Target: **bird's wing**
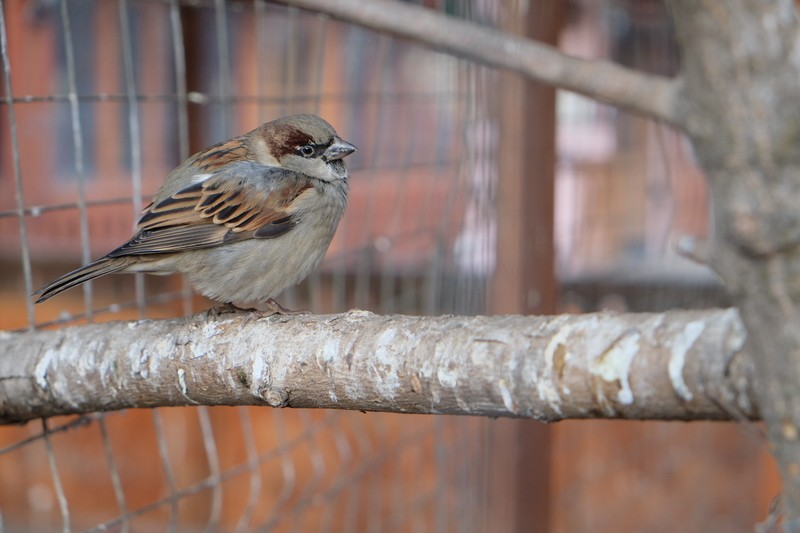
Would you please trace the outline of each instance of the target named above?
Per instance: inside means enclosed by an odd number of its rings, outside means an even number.
[[[193,184],[160,201],[153,203],[146,207],[138,223],[138,233],[129,241],[110,253],[109,257],[158,254],[206,248],[253,238],[261,239],[278,237],[290,231],[297,223],[295,211],[292,207],[301,195],[316,194],[312,181],[303,175],[275,167],[266,166],[251,162],[242,162],[229,165],[216,173],[195,175]]]

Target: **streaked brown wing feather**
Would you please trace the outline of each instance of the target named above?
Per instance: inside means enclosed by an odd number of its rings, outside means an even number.
[[[250,148],[245,136],[240,136],[219,143],[192,156],[187,162],[193,166],[201,169],[205,172],[212,172],[222,170],[227,166],[243,161],[253,161],[254,156]]]
[[[166,253],[204,248],[254,238],[274,238],[284,234],[295,226],[291,205],[303,192],[313,188],[311,181],[303,176],[280,169],[249,163],[242,163],[183,189],[171,196],[145,208],[138,224],[139,232],[127,243],[112,252],[109,257]]]

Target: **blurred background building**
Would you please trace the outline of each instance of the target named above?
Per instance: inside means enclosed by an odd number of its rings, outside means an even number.
[[[213,304],[191,293],[180,277],[110,276],[34,307],[29,294],[50,279],[109,251],[129,237],[138,214],[165,175],[190,153],[280,116],[298,112],[320,113],[361,150],[347,160],[352,175],[350,206],[320,271],[279,299],[283,305],[325,313],[361,308],[381,313],[462,314],[586,312],[603,309],[645,311],[727,305],[714,274],[676,255],[673,241],[682,234],[702,237],[710,231],[707,189],[686,140],[668,127],[572,94],[553,91],[506,74],[343,22],[259,0],[3,0],[4,72],[0,117],[0,329],[55,328],[95,321],[167,317],[200,311]],[[436,417],[234,408],[140,410],[0,428],[0,530],[13,531],[675,531],[751,531],[780,489],[763,440],[756,428],[730,424],[575,421],[546,426],[533,422]],[[559,46],[567,53],[669,75],[681,64],[664,4],[655,0],[424,0],[426,7]]]

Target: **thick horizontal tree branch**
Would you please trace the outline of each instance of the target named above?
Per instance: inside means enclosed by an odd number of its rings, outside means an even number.
[[[499,316],[495,317],[436,317],[380,316],[357,310],[342,315],[275,317],[249,320],[247,314],[199,315],[182,319],[108,323],[37,332],[0,333],[0,423],[21,422],[39,417],[138,407],[205,405],[260,405],[535,418],[546,422],[566,418],[697,419],[758,418],[750,388],[751,368],[741,351],[746,335],[735,310],[669,312],[664,314],[600,314],[552,317]]]
[[[607,61],[585,60],[567,55],[550,46],[521,38],[412,4],[391,0],[277,0],[278,2],[328,15],[334,18],[400,37],[493,67],[509,69],[532,79],[599,99],[618,107],[629,110],[679,126],[678,95],[681,85],[678,81],[637,71]]]

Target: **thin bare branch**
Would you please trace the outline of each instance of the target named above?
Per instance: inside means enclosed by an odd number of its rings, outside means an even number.
[[[673,312],[662,314],[600,314],[552,317],[499,316],[495,317],[435,317],[381,316],[357,310],[342,315],[253,318],[238,313],[211,318],[204,314],[182,319],[95,324],[52,331],[0,333],[0,422],[10,423],[57,415],[128,408],[186,405],[260,405],[535,418],[546,421],[568,418],[699,419],[758,418],[750,389],[750,365],[740,353],[746,336],[735,310]]]
[[[584,60],[567,55],[550,46],[514,36],[422,7],[394,0],[278,0],[279,2],[320,13],[378,31],[398,36],[487,65],[511,70],[538,81],[572,91],[678,126],[681,118],[677,109],[678,93],[681,85],[678,81],[633,70],[609,62]]]

